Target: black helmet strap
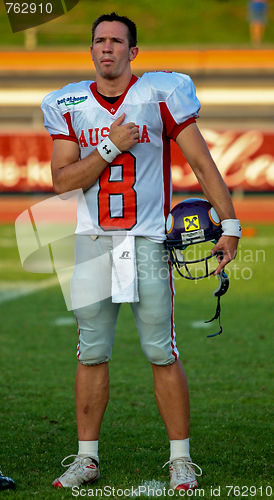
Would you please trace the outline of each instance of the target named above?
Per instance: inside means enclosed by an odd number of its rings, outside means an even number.
[[[213,292],[213,295],[217,297],[217,303],[215,315],[209,320],[205,321],[205,323],[209,323],[215,320],[219,320],[219,330],[217,333],[206,336],[209,337],[214,337],[221,334],[223,330],[220,321],[221,307],[220,302],[221,296],[225,294],[228,289],[229,285],[229,279],[227,275],[223,269],[218,275],[219,281],[219,285],[217,289]]]
[[[221,334],[223,330],[220,321],[221,306],[220,305],[220,296],[218,296],[217,299],[217,303],[215,315],[209,320],[205,321],[205,323],[209,323],[213,321],[218,319],[219,321],[219,330],[217,333],[209,335],[207,335],[208,338],[213,337],[214,337]]]

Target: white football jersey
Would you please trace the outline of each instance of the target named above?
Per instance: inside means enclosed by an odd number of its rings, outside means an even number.
[[[97,181],[84,194],[89,213],[87,218],[86,207],[80,202],[78,208],[76,234],[124,234],[129,232],[136,236],[143,236],[159,240],[165,240],[165,221],[169,213],[172,192],[170,158],[170,139],[174,140],[183,128],[196,120],[200,106],[192,80],[189,76],[183,74],[162,72],[145,73],[140,79],[133,75],[127,89],[113,105],[103,99],[97,91],[96,82],[88,81],[68,84],[62,89],[52,92],[45,97],[42,104],[46,127],[53,139],[65,139],[74,141],[79,145],[80,158],[84,158],[91,153],[104,138],[108,136],[111,124],[121,115],[125,113],[124,123],[133,122],[139,127],[139,142],[128,151],[120,153],[113,162],[107,166]]]

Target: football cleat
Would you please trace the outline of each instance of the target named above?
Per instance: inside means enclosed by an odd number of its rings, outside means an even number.
[[[84,483],[91,483],[100,477],[99,466],[97,461],[93,458],[88,456],[71,455],[66,457],[62,460],[61,465],[69,468],[51,484],[56,488],[70,487],[79,486]],[[76,457],[72,463],[65,464],[65,461],[71,457]]]
[[[198,483],[196,477],[202,475],[202,470],[197,464],[193,463],[189,457],[181,457],[172,460],[166,463],[163,467],[169,463],[170,477],[170,488],[175,490],[179,490],[181,489],[185,490],[194,489],[198,487]],[[197,472],[195,472],[195,467],[197,468]]]
[[[11,489],[15,489],[16,487],[15,483],[12,478],[4,476],[1,470],[0,471],[0,490],[3,491],[1,490]]]

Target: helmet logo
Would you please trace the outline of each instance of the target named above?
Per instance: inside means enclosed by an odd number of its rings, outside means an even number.
[[[192,216],[184,217],[184,227],[185,231],[191,231],[200,229],[200,226],[199,219],[198,215],[194,215]]]

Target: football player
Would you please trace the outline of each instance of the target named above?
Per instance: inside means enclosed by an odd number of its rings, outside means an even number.
[[[205,195],[223,222],[223,232],[213,251],[222,253],[217,269],[217,274],[235,256],[239,237],[239,227],[228,190],[211,156],[196,123],[200,106],[191,78],[184,74],[161,72],[146,73],[139,78],[132,74],[131,63],[138,54],[135,24],[128,18],[112,14],[100,16],[93,24],[91,54],[96,72],[96,79],[73,83],[46,96],[42,104],[46,127],[54,140],[51,166],[54,191],[59,194],[79,189],[85,192],[84,204],[81,200],[78,207],[75,254],[76,263],[71,285],[73,306],[79,328],[78,361],[75,386],[79,450],[70,463],[62,462],[68,469],[52,483],[57,488],[76,486],[99,479],[98,437],[109,394],[108,363],[111,357],[116,322],[121,302],[130,302],[143,351],[152,367],[157,405],[170,439],[170,487],[176,489],[196,488],[201,469],[191,461],[189,447],[189,395],[186,377],[176,344],[174,325],[174,291],[172,271],[165,245],[165,222],[170,211],[171,191],[170,140],[176,141],[196,175]]]

